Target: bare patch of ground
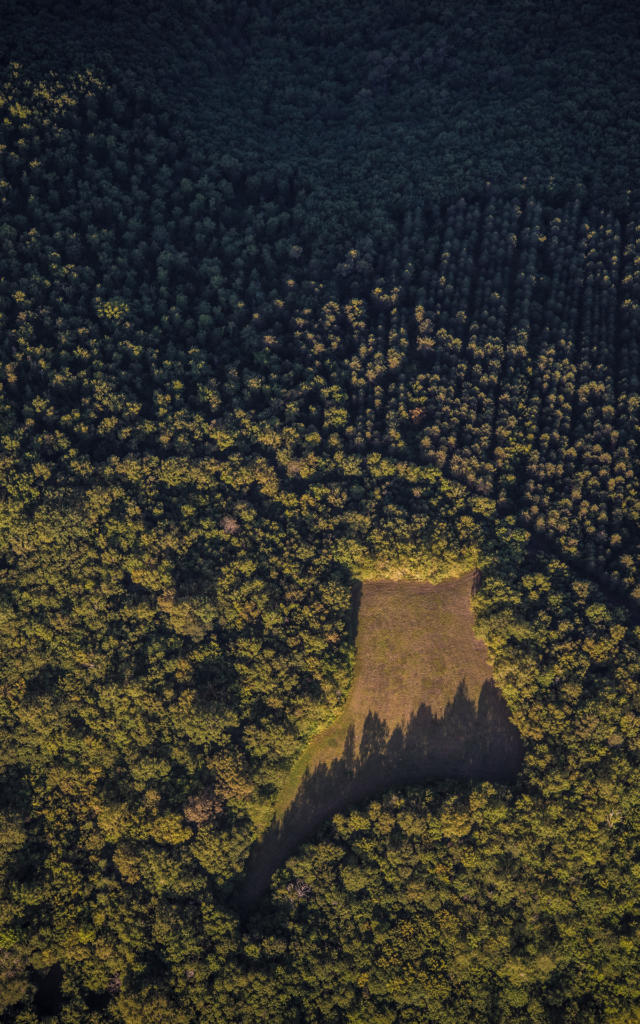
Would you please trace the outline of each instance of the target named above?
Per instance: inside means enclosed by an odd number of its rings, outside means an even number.
[[[512,782],[522,762],[522,747],[518,731],[510,721],[507,705],[492,681],[486,646],[474,635],[471,596],[478,577],[468,574],[436,585],[412,582],[371,582],[360,584],[354,685],[342,713],[334,723],[316,735],[293,771],[271,827],[254,848],[237,895],[238,908],[246,913],[267,890],[272,873],[328,818],[358,802],[372,799],[388,788],[446,779],[466,779]]]
[[[357,617],[356,660],[353,685],[344,708],[336,720],[316,734],[292,770],[276,804],[276,817],[281,818],[294,798],[305,773],[340,756],[348,733],[353,730],[356,746],[360,743],[367,716],[372,715],[385,722],[391,733],[396,726],[404,727],[421,706],[429,707],[433,715],[442,716],[448,703],[452,701],[463,679],[468,697],[476,704],[483,683],[493,675],[486,647],[474,634],[471,598],[476,574],[468,573],[436,584],[410,581],[372,581],[356,584],[354,613]]]

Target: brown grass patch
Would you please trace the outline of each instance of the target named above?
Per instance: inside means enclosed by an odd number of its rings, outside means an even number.
[[[441,718],[463,682],[469,699],[476,707],[483,683],[493,675],[485,644],[474,635],[471,599],[476,574],[472,572],[437,584],[409,581],[368,581],[360,584],[354,680],[346,705],[333,723],[316,734],[294,767],[279,797],[276,813],[280,818],[295,796],[304,774],[341,756],[347,734],[351,729],[358,749],[367,716],[373,715],[386,724],[389,734],[398,726],[404,728],[422,705],[428,707],[433,715]]]
[[[359,803],[377,798],[390,788],[458,780],[488,781],[513,784],[522,763],[523,747],[504,700],[491,679],[492,670],[484,643],[474,635],[471,599],[476,574],[470,573],[435,585],[421,582],[367,581],[356,587],[354,597],[354,625],[357,616],[356,658],[353,687],[338,719],[315,735],[292,770],[280,796],[273,823],[254,846],[234,898],[241,914],[249,913],[269,887],[271,876],[302,842],[309,840],[326,819]]]

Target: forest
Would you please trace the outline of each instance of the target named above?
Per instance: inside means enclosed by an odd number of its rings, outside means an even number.
[[[335,0],[117,0],[112,4],[3,0],[0,51],[0,1019],[7,1024],[636,1024],[640,1017],[640,98],[635,5],[541,0],[405,0],[344,5]],[[271,839],[279,796],[312,738],[336,721],[347,704],[354,675],[353,592],[359,580],[444,581],[474,572],[473,626],[491,656],[494,688],[508,715],[504,742],[519,742],[512,773],[427,777],[352,795],[252,883],[256,852]]]

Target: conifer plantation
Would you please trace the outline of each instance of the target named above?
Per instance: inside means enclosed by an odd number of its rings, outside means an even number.
[[[635,4],[381,0],[116,0],[111,4],[3,0],[0,21],[0,1020],[12,1024],[638,1024],[640,1013],[640,95]],[[467,589],[458,610],[419,613],[381,600],[389,583]],[[313,758],[334,728],[336,760]],[[358,698],[358,732],[343,718]]]

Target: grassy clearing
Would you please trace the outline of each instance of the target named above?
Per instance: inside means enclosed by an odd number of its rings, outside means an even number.
[[[486,647],[474,634],[471,598],[474,574],[469,573],[437,584],[411,581],[367,581],[362,584],[358,614],[354,682],[346,703],[337,719],[316,734],[294,766],[280,794],[276,807],[276,816],[280,819],[295,796],[305,772],[323,763],[328,766],[342,754],[348,729],[354,726],[356,750],[360,742],[364,721],[370,712],[379,716],[391,733],[396,726],[404,727],[422,704],[429,707],[434,715],[441,717],[464,679],[469,697],[476,705],[483,683],[493,675]]]

